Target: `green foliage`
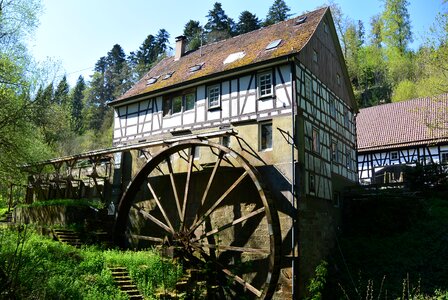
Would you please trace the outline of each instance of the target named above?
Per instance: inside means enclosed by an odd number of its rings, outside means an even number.
[[[263,22],[263,26],[267,26],[286,20],[291,16],[289,13],[290,9],[287,5],[284,0],[275,0],[271,7],[269,8],[265,21]]]
[[[237,34],[242,34],[256,30],[260,28],[261,24],[260,20],[256,17],[256,15],[246,10],[246,11],[241,12],[240,16],[239,17],[238,22],[236,25],[236,30]]]
[[[394,90],[392,96],[392,102],[397,102],[411,99],[419,97],[418,96],[418,91],[417,93],[416,83],[409,80],[402,80]]]
[[[39,236],[28,228],[21,227],[16,229],[0,229],[0,298],[40,299],[128,299],[116,286],[110,271],[107,266],[118,264],[127,267],[133,280],[139,287],[146,297],[152,297],[154,291],[165,286],[172,289],[181,269],[170,262],[164,261],[155,253],[151,251],[132,252],[128,251],[111,250],[103,252],[95,247],[87,247],[80,249]]]
[[[187,43],[187,47],[186,50],[189,51],[195,50],[199,48],[200,47],[202,43],[201,38],[202,40],[202,32],[203,30],[201,26],[199,21],[190,20],[185,24],[183,34],[186,38]]]
[[[373,295],[378,299],[425,299],[443,299],[438,296],[447,294],[448,288],[448,263],[445,258],[448,254],[448,244],[445,238],[448,225],[448,200],[441,198],[428,198],[421,200],[404,196],[400,197],[395,192],[388,195],[380,195],[371,199],[368,203],[358,203],[358,209],[349,216],[350,224],[345,224],[348,229],[339,241],[341,251],[336,255],[337,259],[335,263],[338,267],[337,272],[333,267],[329,277],[330,284],[328,292],[334,294],[337,289],[345,299],[373,299]]]
[[[206,39],[208,43],[213,42],[219,41],[230,37],[234,35],[235,29],[235,24],[233,20],[227,16],[225,12],[222,7],[222,4],[218,2],[215,2],[212,10],[209,11],[207,16],[207,22],[204,27],[206,35]]]
[[[307,286],[308,294],[307,300],[318,300],[322,299],[322,293],[324,289],[327,280],[327,276],[328,270],[327,272],[328,263],[325,261],[321,261],[321,263],[316,267],[315,271],[315,275],[310,281],[309,285]]]
[[[408,45],[413,41],[412,37],[410,17],[407,9],[409,5],[409,0],[385,0],[385,7],[381,17],[382,25],[381,33],[382,35],[382,39],[389,48],[397,48],[401,54],[405,54],[407,50]]]

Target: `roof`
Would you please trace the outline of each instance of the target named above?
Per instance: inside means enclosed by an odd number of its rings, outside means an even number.
[[[267,62],[297,54],[307,43],[311,37],[325,14],[330,9],[322,8],[298,17],[225,40],[205,45],[195,51],[187,53],[176,62],[173,56],[164,58],[157,64],[138,82],[129,90],[120,97],[109,104],[115,105],[142,95],[157,93],[167,88],[171,88],[213,75],[223,74],[227,71],[236,70],[259,63]],[[224,64],[229,55],[244,51],[244,57],[237,59],[232,62]],[[281,38],[281,42],[276,48],[269,50],[265,49],[267,45]],[[195,72],[190,72],[190,68],[196,65],[202,65],[201,69]],[[147,83],[150,78],[157,78],[156,82],[149,85]],[[306,16],[305,22],[295,22]],[[165,75],[173,73],[168,79],[164,79]]]
[[[448,142],[448,94],[443,94],[438,96],[414,99],[400,102],[380,105],[360,110],[356,118],[357,134],[358,152],[363,152],[426,145]]]

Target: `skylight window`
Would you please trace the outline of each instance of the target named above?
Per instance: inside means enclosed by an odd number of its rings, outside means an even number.
[[[174,71],[172,72],[170,72],[165,75],[164,74],[163,80],[167,80],[167,79],[171,78],[174,73]]]
[[[152,77],[147,80],[147,85],[150,85],[156,83],[158,79],[160,76],[156,76],[158,77]]]
[[[280,39],[276,40],[275,40],[270,43],[266,46],[265,50],[268,50],[273,49],[278,47],[282,40]]]
[[[242,52],[238,52],[230,54],[224,61],[223,64],[228,64],[233,62],[244,57],[246,55],[244,51],[240,51]]]
[[[190,67],[189,70],[191,72],[195,72],[201,69],[204,64],[205,63],[200,63],[202,64],[198,64]]]
[[[305,23],[305,22],[307,18],[307,16],[303,16],[305,17],[300,17],[300,18],[296,20],[296,25],[298,25],[304,23]]]

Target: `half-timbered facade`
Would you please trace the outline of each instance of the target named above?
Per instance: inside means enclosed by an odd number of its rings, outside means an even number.
[[[356,118],[357,126],[358,160],[358,175],[361,184],[377,184],[402,182],[404,169],[400,169],[400,166],[413,166],[417,163],[424,165],[439,163],[443,165],[448,164],[448,94],[443,94],[438,96],[414,99],[395,103],[387,104],[361,109]]]
[[[95,189],[105,200],[110,212],[116,215],[114,234],[119,243],[132,248],[163,247],[173,249],[189,263],[220,272],[209,274],[210,286],[221,287],[212,280],[227,277],[231,290],[225,284],[220,292],[207,290],[219,299],[234,299],[245,292],[249,298],[289,299],[300,297],[319,262],[327,256],[334,243],[344,188],[357,182],[355,149],[356,145],[354,116],[357,110],[330,10],[323,8],[280,23],[222,41],[206,45],[194,51],[185,52],[185,38],[177,37],[174,56],[164,58],[127,92],[110,104],[114,110],[113,148],[100,150],[45,162],[39,166],[52,165],[67,190],[72,186],[71,182],[87,180],[76,176],[76,166],[82,160],[100,161],[107,156],[109,171],[103,188],[95,181]],[[29,184],[30,200],[40,191],[41,181]],[[94,166],[89,178],[99,177]]]

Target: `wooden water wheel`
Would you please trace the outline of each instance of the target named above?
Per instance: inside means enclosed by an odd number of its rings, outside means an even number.
[[[256,169],[247,162],[242,156],[230,149],[219,144],[200,140],[190,140],[174,144],[155,155],[141,170],[131,182],[120,201],[115,232],[117,238],[128,247],[135,249],[143,249],[155,246],[172,250],[175,257],[182,259],[184,265],[202,270],[208,287],[219,287],[217,299],[233,299],[238,295],[244,295],[248,298],[266,299],[272,297],[279,276],[280,234],[278,215]]]

